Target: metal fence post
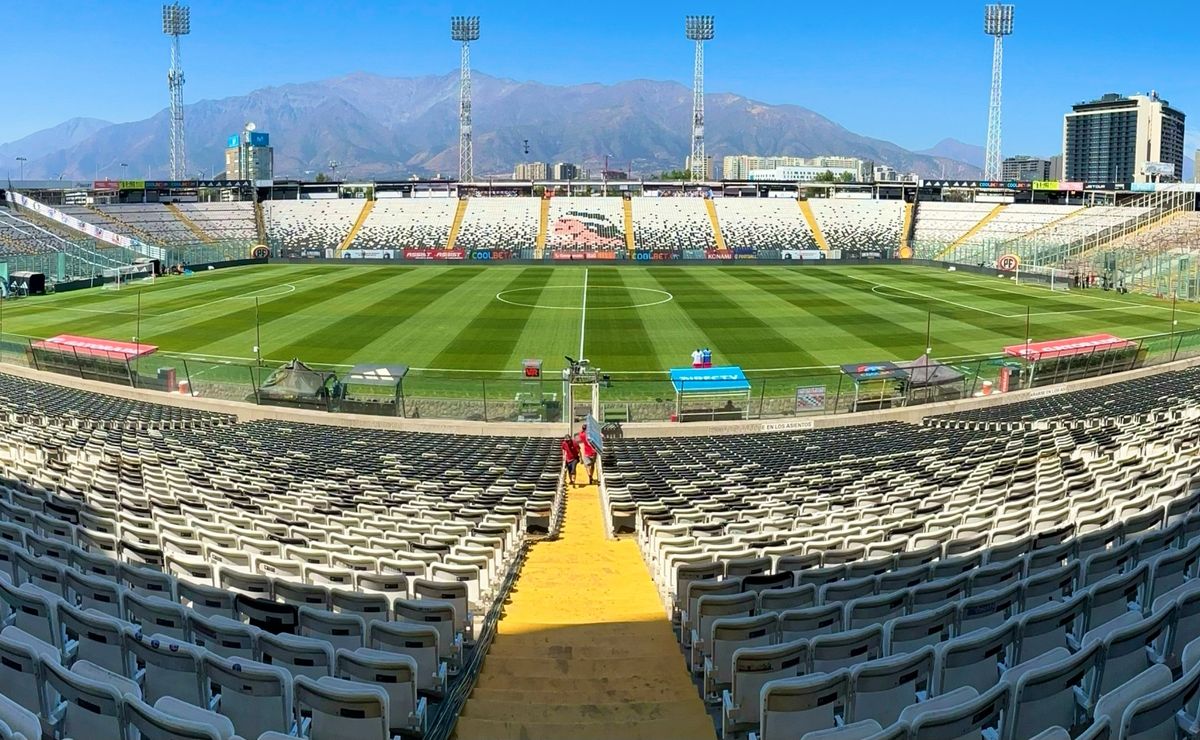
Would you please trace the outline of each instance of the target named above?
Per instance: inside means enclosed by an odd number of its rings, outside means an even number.
[[[487,393],[486,378],[482,378],[480,379],[483,402],[483,419],[486,423],[488,420]]]

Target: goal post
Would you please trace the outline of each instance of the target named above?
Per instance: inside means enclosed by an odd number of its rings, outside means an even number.
[[[1069,291],[1074,281],[1074,276],[1071,270],[1059,267],[1033,265],[1022,262],[1014,272],[1013,278],[1014,282],[1046,287],[1053,291]]]
[[[107,290],[122,290],[132,281],[144,281],[153,283],[155,277],[152,263],[140,263],[136,264],[105,268],[102,271],[103,288]]]

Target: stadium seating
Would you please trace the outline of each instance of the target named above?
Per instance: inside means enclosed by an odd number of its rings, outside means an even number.
[[[254,213],[254,204],[249,201],[235,202],[178,203],[177,206],[184,216],[194,223],[206,234],[217,240],[243,241],[256,240],[258,236]]]
[[[635,244],[638,249],[669,251],[679,251],[687,249],[716,250],[716,242],[711,223],[708,216],[704,199],[697,197],[636,197],[631,200],[634,223]]]
[[[355,248],[372,249],[401,249],[405,248],[434,249],[444,248],[447,244],[458,201],[451,198],[384,198],[377,201],[375,206],[364,222],[354,241]]]
[[[900,201],[887,201],[828,198],[809,200],[812,211],[831,250],[896,250],[899,246],[904,214],[904,203]]]
[[[399,732],[421,734],[429,717],[426,702],[443,697],[471,649],[477,620],[492,604],[525,534],[527,517],[543,517],[556,495],[560,471],[554,440],[419,434],[273,422],[237,423],[235,417],[104,396],[0,373],[0,650],[5,701],[0,718],[36,716],[57,735],[124,738],[120,725],[127,719],[155,737],[201,737],[290,732],[309,719],[329,734],[360,724],[345,719],[362,711],[385,738]]]
[[[1041,229],[1054,222],[1063,219],[1080,210],[1078,206],[1035,204],[1009,204],[975,233],[963,240],[963,245],[1002,243]]]
[[[536,198],[485,198],[468,198],[466,211],[454,246],[465,249],[502,249],[517,250],[535,247],[538,233],[540,213],[540,200]]]
[[[624,230],[623,202],[621,198],[599,197],[571,197],[564,196],[551,198],[549,206],[546,247],[552,250],[569,251],[623,250],[627,247]]]
[[[12,255],[46,254],[62,251],[64,245],[59,237],[44,228],[18,216],[12,214],[6,209],[0,207],[0,254]]]
[[[197,242],[197,237],[188,226],[171,212],[164,203],[147,203],[143,204],[97,205],[96,210],[128,226],[136,234],[140,233],[147,235],[153,244],[189,244]]]
[[[1000,738],[1030,738],[1057,725],[1078,732],[1097,723],[1109,723],[1114,737],[1135,718],[1157,728],[1179,713],[1180,726],[1195,722],[1195,676],[1178,674],[1181,652],[1200,655],[1200,623],[1192,594],[1200,594],[1200,475],[1197,370],[1186,370],[929,420],[923,426],[892,424],[746,436],[615,440],[604,486],[613,522],[632,528],[669,610],[705,698],[720,701],[726,738],[753,732],[759,737],[975,737],[983,727]],[[754,585],[769,574],[783,575],[778,597]],[[745,575],[741,565],[766,558],[769,564],[762,575]],[[754,590],[757,608],[734,606]]]
[[[266,201],[263,206],[268,232],[276,242],[292,250],[317,250],[336,249],[348,235],[363,207],[363,201],[354,199],[318,199],[314,200],[284,200]]]
[[[809,250],[818,248],[816,241],[794,198],[714,198],[721,227],[727,246],[731,249],[754,249]]]
[[[918,204],[914,224],[914,247],[920,257],[934,258],[941,250],[961,239],[984,218],[996,208],[995,203],[963,203],[953,202],[923,201]]]

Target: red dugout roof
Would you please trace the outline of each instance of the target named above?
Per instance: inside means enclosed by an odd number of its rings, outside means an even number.
[[[1084,336],[1014,345],[1004,347],[1004,354],[1036,362],[1043,360],[1117,349],[1122,349],[1135,346],[1134,342],[1120,338],[1110,334],[1096,334]]]
[[[157,346],[141,343],[134,343],[64,334],[45,340],[40,340],[32,344],[33,348],[43,350],[65,352],[73,352],[77,354],[114,359],[130,359],[152,354],[158,350]]]

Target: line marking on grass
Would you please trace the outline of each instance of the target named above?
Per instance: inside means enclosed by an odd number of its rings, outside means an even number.
[[[572,290],[584,287],[581,285],[557,285],[551,286],[518,288],[501,291],[495,295],[495,299],[503,303],[515,306],[551,310],[578,311],[584,310],[582,306],[571,305],[567,306],[553,305],[541,303],[527,303],[516,300],[512,300],[506,296],[523,292],[536,291],[543,293],[547,290]],[[601,285],[592,285],[587,285],[588,291],[600,289],[619,289],[627,291],[637,291],[656,294],[663,297],[657,300],[624,305],[606,306],[594,306],[587,307],[592,311],[624,310],[645,308],[664,304],[674,300],[673,294],[664,290],[633,286]]]
[[[1171,306],[1131,302],[1127,300],[1112,298],[1094,294],[1087,289],[1071,290],[1068,294],[1073,297],[1085,298],[1089,300],[1120,304],[1124,307],[1144,308],[1155,310],[1172,310]],[[965,284],[983,287],[994,291],[1009,293],[1017,295],[1028,295],[1021,290],[1014,289],[1007,285],[1003,286],[997,285],[990,281],[970,279],[959,281]],[[1193,315],[1200,315],[1200,312],[1185,310],[1186,303],[1178,305],[1175,309],[1177,313],[1187,313]],[[1051,290],[1047,287],[1038,285],[1022,284],[1021,287],[1030,289]]]
[[[993,316],[1005,318],[1013,318],[1008,315],[986,309],[932,296],[916,291],[886,284],[851,275],[846,276],[875,286],[870,290],[875,294],[890,298],[904,300],[899,296],[889,296],[885,293],[879,293],[878,288],[897,291],[920,297],[925,299],[944,303],[968,310],[989,314]]]
[[[585,267],[582,296],[581,317],[579,349],[578,351],[580,360],[584,359],[584,345],[586,318],[587,298],[588,268]]]

